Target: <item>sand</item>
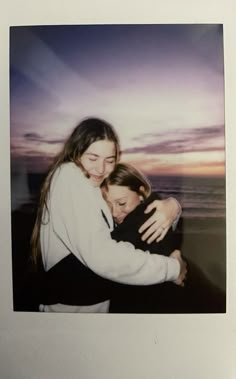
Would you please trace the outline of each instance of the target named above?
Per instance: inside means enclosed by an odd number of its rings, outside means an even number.
[[[212,284],[219,292],[220,296],[223,295],[219,312],[224,312],[225,306],[225,300],[224,296],[226,292],[226,259],[225,220],[212,218],[205,219],[185,219],[183,223],[183,229],[182,252],[185,257],[195,265],[198,270],[197,279],[200,282],[204,293],[204,285],[208,286],[208,283]],[[25,273],[28,266],[29,254],[29,243],[34,221],[35,214],[32,208],[26,206],[12,213],[12,238],[13,286],[14,308],[17,311],[36,311],[38,306],[34,301],[33,293],[25,295],[28,289],[26,289]]]

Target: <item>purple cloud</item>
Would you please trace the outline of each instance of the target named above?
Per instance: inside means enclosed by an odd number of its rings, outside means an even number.
[[[224,125],[217,125],[219,126],[196,128],[190,130],[180,129],[173,132],[169,131],[165,133],[147,133],[135,139],[135,142],[143,144],[136,147],[126,149],[122,152],[127,154],[134,153],[157,154],[171,154],[193,152],[224,151]],[[145,143],[145,139],[150,141],[150,137],[154,142]]]
[[[41,138],[40,134],[32,132],[30,133],[26,133],[24,134],[24,138],[29,141],[40,142],[42,141],[42,136]]]
[[[28,141],[44,143],[51,144],[57,144],[62,143],[66,140],[62,138],[56,139],[47,139],[44,137],[37,133],[31,132],[33,133],[26,133],[24,134],[24,138]]]

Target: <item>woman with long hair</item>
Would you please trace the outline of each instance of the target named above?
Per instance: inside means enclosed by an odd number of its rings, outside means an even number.
[[[181,257],[171,258],[158,255],[151,255],[125,242],[117,242],[111,239],[110,233],[113,229],[113,220],[108,207],[101,194],[100,186],[103,181],[113,170],[119,158],[120,151],[119,140],[113,128],[105,121],[94,118],[89,118],[81,122],[73,131],[65,143],[63,148],[54,161],[42,187],[39,206],[31,241],[33,262],[37,265],[41,258],[46,272],[68,257],[76,257],[80,274],[77,284],[78,300],[76,305],[61,301],[59,293],[58,303],[46,302],[39,308],[43,311],[68,312],[107,312],[109,307],[109,289],[106,294],[107,281],[130,284],[141,285],[153,284],[163,281],[174,281],[178,284],[182,283],[186,273],[186,266]],[[156,238],[156,232],[151,225],[151,238]],[[64,292],[63,300],[68,295]]]

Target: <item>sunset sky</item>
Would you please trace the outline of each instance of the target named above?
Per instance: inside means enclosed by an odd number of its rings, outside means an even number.
[[[223,36],[222,26],[213,24],[181,25],[105,25],[18,27],[12,27],[10,37],[10,55],[11,135],[12,167],[14,171],[26,170],[33,172],[40,172],[46,169],[50,160],[60,149],[63,141],[77,123],[85,117],[94,116],[103,118],[113,124],[120,136],[123,154],[122,160],[133,163],[147,174],[192,175],[224,175],[224,81]]]

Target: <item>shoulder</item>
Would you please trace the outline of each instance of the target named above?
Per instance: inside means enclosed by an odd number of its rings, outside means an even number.
[[[55,175],[56,173],[61,176],[62,175],[74,175],[79,176],[83,174],[80,168],[73,162],[65,162],[67,163],[62,163],[57,169]]]
[[[140,226],[153,214],[155,210],[147,214],[144,212],[148,204],[150,204],[152,201],[157,199],[156,193],[152,193],[150,196],[141,203],[130,213],[129,213],[121,224],[117,226],[116,231],[117,232],[120,230],[130,230],[130,228],[134,231],[135,229],[139,229]]]
[[[67,162],[60,165],[55,172],[54,177],[54,178],[62,181],[67,179],[80,180],[86,182],[88,181],[84,174],[81,170],[75,163],[71,162]]]
[[[114,234],[118,236],[118,233],[125,233],[129,232],[133,233],[139,229],[142,224],[148,219],[150,218],[155,211],[155,209],[148,213],[145,213],[147,206],[155,200],[160,200],[160,196],[155,192],[154,192],[135,208],[132,212],[127,215],[122,223],[116,226],[114,230]]]
[[[155,200],[162,200],[162,199],[158,192],[152,192],[148,198],[144,200],[143,204],[147,205],[149,204]]]
[[[60,165],[56,170],[53,176],[52,183],[52,187],[72,189],[74,187],[75,187],[77,191],[79,187],[80,189],[84,187],[85,187],[88,191],[91,186],[90,182],[89,181],[81,170],[75,163],[71,162],[67,162]]]
[[[138,218],[140,222],[140,224],[150,217],[154,211],[153,211],[148,214],[144,213],[145,210],[147,206],[153,202],[155,200],[161,200],[161,199],[157,192],[152,192],[149,196],[148,198],[147,198],[141,203],[127,216],[125,220],[130,220]]]
[[[146,220],[150,218],[150,216],[155,212],[154,208],[149,214],[145,213],[145,210],[148,204],[152,203],[152,201],[161,199],[160,198],[157,193],[153,193],[124,219],[123,223],[117,226],[112,233],[112,237],[117,240],[129,241],[129,242],[133,243],[135,247],[144,250],[148,250],[152,253],[156,253],[158,251],[159,254],[165,255],[169,255],[176,247],[176,240],[177,239],[173,238],[174,234],[171,228],[164,239],[158,243],[155,241],[148,245],[146,241],[142,241],[140,233],[138,231],[141,225],[143,225]]]

